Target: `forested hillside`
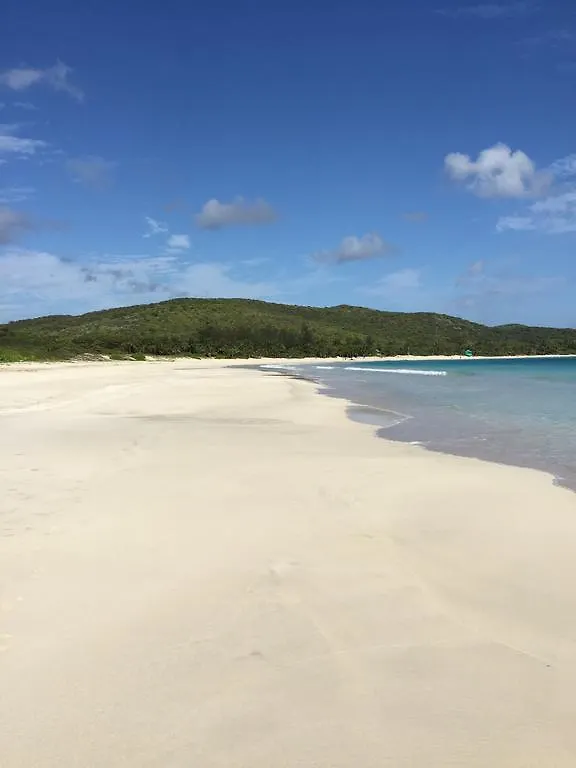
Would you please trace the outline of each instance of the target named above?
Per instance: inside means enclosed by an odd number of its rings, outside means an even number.
[[[350,306],[314,308],[235,299],[177,299],[160,303],[112,309],[75,316],[52,316],[0,325],[0,360],[68,358],[88,354],[110,354],[114,356],[175,355],[237,357],[258,357],[347,356],[417,354],[459,354],[469,348],[479,355],[576,353],[576,330],[543,328],[514,325],[490,327],[446,315],[427,313],[406,313],[386,312]]]

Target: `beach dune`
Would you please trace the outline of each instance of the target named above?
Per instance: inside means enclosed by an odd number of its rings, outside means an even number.
[[[313,383],[206,361],[9,366],[0,370],[0,763],[3,768],[125,767],[144,768],[327,768],[570,767],[576,766],[576,496],[541,473],[437,454],[375,438],[372,428],[348,421],[344,402],[319,395]]]

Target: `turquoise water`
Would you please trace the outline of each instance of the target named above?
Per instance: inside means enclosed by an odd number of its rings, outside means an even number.
[[[437,361],[390,361],[292,367],[292,372],[310,376],[323,384],[328,393],[345,397],[360,406],[351,409],[352,417],[377,424],[386,438],[408,442],[416,442],[434,450],[545,470],[553,474],[557,482],[576,490],[576,358],[488,359]]]

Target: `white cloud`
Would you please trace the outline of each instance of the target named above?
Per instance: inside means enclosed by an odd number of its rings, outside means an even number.
[[[29,102],[17,101],[13,104],[14,107],[22,109],[29,111],[36,111],[39,109],[35,105]]]
[[[66,262],[49,253],[19,249],[14,248],[10,250],[0,253],[0,305],[8,297],[13,297],[19,295],[31,297],[39,291],[49,295],[56,300],[66,299],[73,295],[77,295],[84,282],[84,277],[74,264]]]
[[[104,189],[112,183],[112,172],[117,164],[97,156],[87,156],[78,158],[71,158],[66,162],[66,166],[74,181],[81,183],[96,189]]]
[[[79,261],[61,258],[54,254],[11,247],[0,252],[0,321],[54,313],[82,312],[110,307],[164,300],[175,296],[265,298],[273,297],[278,291],[273,284],[247,280],[237,275],[232,265],[221,263],[203,263],[191,265],[172,255],[153,257],[148,255],[95,257],[87,261]]]
[[[195,217],[196,223],[200,228],[216,230],[229,226],[242,225],[259,225],[269,223],[276,219],[276,213],[270,204],[262,199],[258,199],[253,202],[247,201],[239,197],[230,203],[221,203],[216,199],[212,199],[206,202],[199,213]]]
[[[148,227],[148,231],[142,236],[145,238],[149,238],[154,235],[166,233],[168,232],[168,228],[166,224],[155,219],[147,216],[145,218]]]
[[[500,143],[481,151],[476,160],[472,160],[470,156],[460,153],[450,153],[445,158],[445,169],[452,179],[459,182],[467,182],[467,188],[480,197],[520,198],[541,195],[552,182],[552,173],[545,171],[538,171],[533,161],[521,150],[513,151],[505,144]]]
[[[190,240],[189,235],[185,234],[173,234],[168,238],[167,243],[168,250],[172,252],[177,252],[190,249]]]
[[[29,230],[33,229],[33,224],[31,220],[25,213],[17,211],[5,206],[0,206],[0,244],[5,244],[10,243],[17,239],[20,235]]]
[[[71,83],[69,79],[72,69],[59,60],[54,66],[44,69],[23,67],[6,70],[0,74],[0,84],[16,91],[22,91],[39,84],[44,84],[56,91],[65,92],[77,101],[83,101],[84,97],[83,91]]]
[[[369,233],[360,237],[354,236],[345,237],[336,249],[318,252],[312,256],[314,260],[320,262],[340,264],[347,262],[361,261],[389,255],[394,250],[393,246],[386,242],[376,233]]]

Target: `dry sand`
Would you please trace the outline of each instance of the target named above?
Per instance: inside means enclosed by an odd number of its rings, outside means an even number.
[[[342,402],[318,395],[310,383],[213,364],[176,361],[163,363],[20,366],[0,370],[0,765],[4,768],[217,768],[322,768],[575,767],[576,759],[576,495],[554,486],[545,474],[440,455],[374,438],[371,428],[348,422]]]

